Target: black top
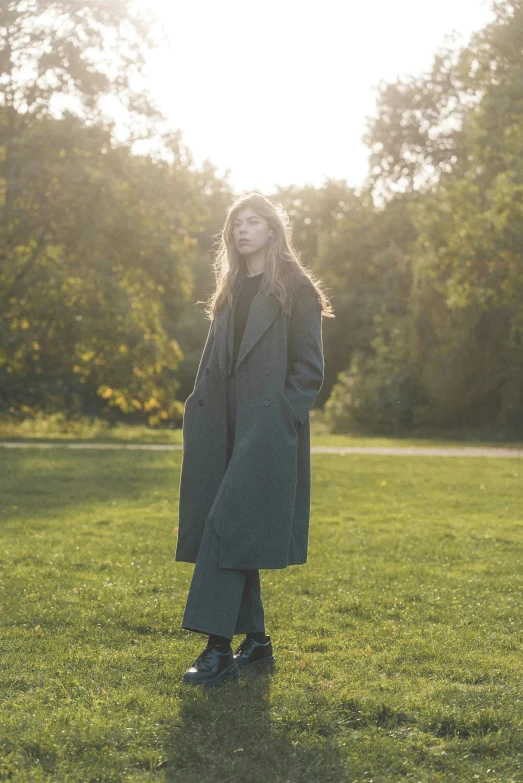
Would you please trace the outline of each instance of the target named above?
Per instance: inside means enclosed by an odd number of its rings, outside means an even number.
[[[246,276],[241,284],[241,288],[236,301],[234,316],[234,343],[232,367],[233,374],[236,363],[251,304],[254,297],[258,292],[263,274],[262,272],[252,276]]]

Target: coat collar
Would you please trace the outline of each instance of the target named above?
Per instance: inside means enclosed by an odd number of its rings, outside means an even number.
[[[236,368],[238,368],[243,360],[273,322],[280,309],[280,302],[276,296],[264,290],[264,280],[252,301],[237,359]],[[232,310],[226,302],[217,312],[215,316],[215,343],[217,348],[218,360],[220,368],[224,374],[230,375],[232,367],[234,332],[233,327],[233,317],[234,309],[241,286],[238,281],[233,291]]]

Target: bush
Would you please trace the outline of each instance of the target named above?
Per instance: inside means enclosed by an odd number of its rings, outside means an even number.
[[[425,402],[425,396],[419,383],[410,369],[403,363],[394,363],[391,358],[379,356],[365,358],[360,356],[354,357],[347,371],[338,374],[338,379],[325,406],[325,416],[333,433],[343,433],[354,431],[376,434],[398,434],[413,429],[417,423],[417,411]]]
[[[32,412],[27,410],[19,415],[0,414],[0,434],[4,437],[33,437],[38,438],[67,436],[72,438],[77,437],[95,437],[108,432],[111,428],[110,423],[95,417],[81,416],[69,416],[64,412],[44,413],[40,411]]]

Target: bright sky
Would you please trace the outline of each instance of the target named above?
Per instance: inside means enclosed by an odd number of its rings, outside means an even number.
[[[325,177],[344,179],[354,187],[362,182],[367,172],[367,150],[361,140],[365,127],[365,116],[374,113],[377,83],[427,70],[446,36],[455,31],[463,44],[492,18],[489,0],[439,0],[435,4],[412,0],[311,0],[183,0],[137,0],[137,4],[152,9],[161,22],[171,44],[150,57],[148,72],[151,94],[174,128],[179,128],[198,165],[208,157],[222,176],[229,167],[231,184],[237,193],[250,189],[270,193],[276,185],[321,185]]]

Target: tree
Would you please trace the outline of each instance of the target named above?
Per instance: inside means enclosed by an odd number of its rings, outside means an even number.
[[[129,10],[129,3],[114,1],[102,4],[74,2],[12,2],[0,8],[0,27],[3,44],[0,60],[4,97],[0,110],[1,169],[0,240],[0,376],[3,393],[0,405],[18,410],[57,410],[134,415],[152,424],[181,420],[182,404],[176,399],[178,367],[183,354],[176,336],[176,324],[186,310],[193,286],[192,260],[199,253],[199,237],[208,220],[208,203],[222,187],[209,166],[198,172],[178,132],[159,131],[148,155],[131,154],[135,139],[154,132],[159,114],[137,87],[145,47],[149,42],[146,23]],[[116,97],[128,112],[129,138],[125,143],[115,141],[114,124],[103,116],[103,100]],[[67,106],[59,115],[57,101]]]
[[[371,148],[370,184],[376,201],[385,196],[384,215],[396,204],[396,216],[412,228],[399,256],[411,271],[403,291],[405,298],[397,317],[384,317],[375,309],[372,319],[376,331],[369,352],[358,355],[335,386],[330,414],[336,427],[349,420],[370,427],[373,414],[383,431],[395,431],[399,425],[447,428],[480,426],[502,428],[504,432],[523,432],[523,201],[523,3],[519,0],[493,4],[495,19],[460,51],[440,51],[429,74],[383,87],[377,117],[370,121],[367,140]],[[368,281],[361,290],[371,291]]]

